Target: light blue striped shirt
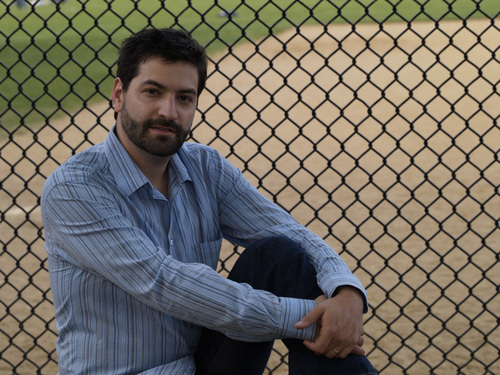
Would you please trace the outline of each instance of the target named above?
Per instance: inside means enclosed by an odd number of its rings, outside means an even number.
[[[57,344],[60,374],[194,374],[194,355],[202,326],[217,330],[232,338],[247,341],[265,341],[282,338],[313,339],[315,329],[299,330],[293,326],[315,305],[314,301],[280,297],[227,280],[215,271],[223,237],[243,247],[256,240],[273,235],[284,235],[303,246],[318,272],[318,284],[330,297],[339,285],[353,285],[363,292],[366,306],[366,293],[359,281],[338,256],[324,241],[299,224],[289,215],[260,194],[243,176],[241,172],[214,150],[204,145],[186,143],[169,163],[170,180],[168,200],[152,186],[111,131],[104,142],[74,156],[59,168],[48,178],[42,193],[42,216],[44,222],[51,283],[59,335]]]

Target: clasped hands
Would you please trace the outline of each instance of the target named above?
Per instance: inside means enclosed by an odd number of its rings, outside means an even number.
[[[330,298],[324,295],[320,296],[316,299],[316,306],[294,326],[299,329],[304,329],[316,323],[316,333],[314,341],[305,340],[304,345],[309,349],[318,355],[324,355],[329,358],[345,358],[348,354],[365,355],[365,351],[362,347],[364,343],[363,317],[363,300],[360,293],[356,288],[348,286],[344,286],[339,288],[334,297]]]

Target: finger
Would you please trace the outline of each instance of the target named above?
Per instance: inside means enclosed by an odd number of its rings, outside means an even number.
[[[364,336],[360,336],[360,337],[357,343],[357,346],[362,347],[364,344]]]
[[[323,354],[323,353],[317,350],[317,346],[315,343],[308,340],[304,340],[303,343],[306,347],[308,349],[315,353],[316,355],[320,355]]]
[[[328,335],[322,327],[321,328],[314,341],[314,342],[308,340],[304,341],[304,345],[310,350],[319,355],[324,354],[326,355],[328,351],[333,346],[331,341],[332,335]],[[334,342],[333,347],[334,347],[338,344]],[[340,352],[340,347],[336,350]]]
[[[320,319],[322,313],[321,312],[317,307],[315,307],[306,315],[298,322],[294,326],[298,329],[304,329],[310,326]]]
[[[365,356],[366,354],[365,350],[361,347],[357,345],[351,350],[350,354],[358,355],[361,356]]]
[[[347,355],[352,354],[364,356],[366,354],[364,349],[361,347],[364,343],[364,337],[360,336],[356,344],[346,345],[346,341],[341,341],[339,342],[335,339],[331,341],[326,352],[324,353],[326,357],[333,358],[345,358]]]
[[[326,357],[329,358],[338,358],[340,353],[336,348],[331,348],[333,349],[329,349],[325,354]]]
[[[318,304],[327,300],[328,300],[328,297],[325,295],[322,295],[318,296],[315,300],[316,304]]]
[[[352,354],[363,356],[367,354],[366,353],[365,351],[362,347],[364,343],[364,337],[360,336],[356,345],[352,346],[344,346],[341,351],[339,348],[341,346],[337,346],[336,349],[337,353],[337,357],[341,358],[345,358],[347,355]]]

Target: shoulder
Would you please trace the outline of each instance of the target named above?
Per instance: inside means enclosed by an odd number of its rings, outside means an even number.
[[[75,155],[70,158],[49,175],[44,185],[44,192],[46,192],[57,185],[64,184],[71,184],[88,183],[91,178],[107,178],[102,175],[106,175],[109,168],[107,159],[103,149],[102,144],[98,144],[90,147],[90,148]]]

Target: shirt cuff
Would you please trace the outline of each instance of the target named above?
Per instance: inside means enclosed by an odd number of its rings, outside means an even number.
[[[280,339],[288,339],[288,338],[314,341],[316,324],[312,324],[310,327],[303,329],[299,329],[295,328],[295,324],[301,320],[306,315],[316,306],[316,302],[314,300],[310,300],[291,298],[287,298],[281,297],[280,299],[283,307],[281,320],[278,335]]]
[[[354,279],[355,280],[334,280],[329,284],[327,285],[326,290],[331,290],[331,293],[324,293],[330,298],[334,296],[339,288],[343,286],[349,286],[353,287],[359,291],[361,296],[363,300],[363,313],[368,313],[368,300],[366,291],[358,280]]]

